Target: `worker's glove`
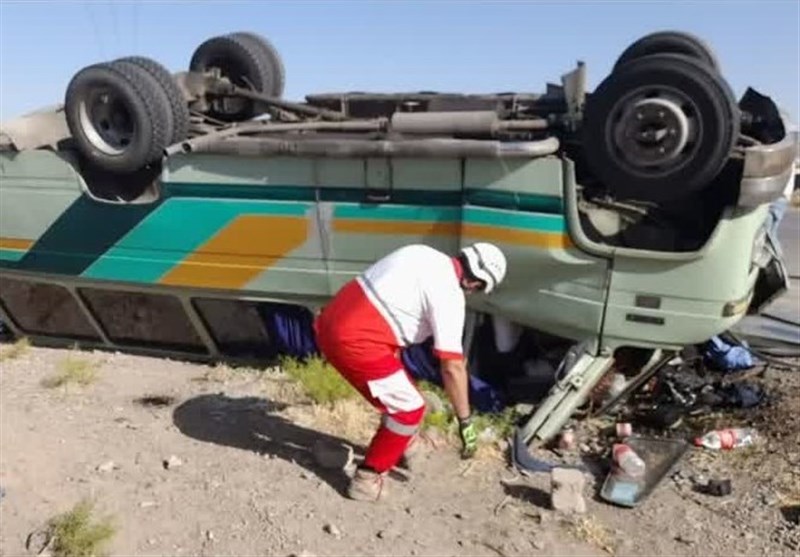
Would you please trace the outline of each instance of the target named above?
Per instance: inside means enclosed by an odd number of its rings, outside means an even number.
[[[471,420],[471,416],[464,419],[459,419],[459,432],[462,444],[461,458],[466,459],[474,456],[477,450],[477,433],[474,425]]]

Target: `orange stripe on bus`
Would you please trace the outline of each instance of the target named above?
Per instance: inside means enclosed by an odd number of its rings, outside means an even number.
[[[214,288],[237,289],[241,288],[291,251],[302,245],[307,240],[309,223],[305,217],[246,215],[235,219],[202,246],[198,248],[158,281],[163,284]]]
[[[335,219],[333,227],[334,232],[368,234],[445,235],[458,236],[459,234],[491,241],[544,248],[567,248],[573,246],[567,234],[534,231],[475,224],[451,222],[412,222],[357,219]]]
[[[567,248],[573,246],[567,234],[557,233],[550,233],[497,227],[465,223],[462,228],[462,236],[466,236],[482,240],[502,243],[515,244],[526,246],[533,246],[541,248]]]
[[[421,221],[417,222],[381,220],[353,219],[334,219],[333,226],[334,232],[346,233],[375,234],[443,235],[449,235],[458,236],[460,229],[460,224],[455,222],[442,222],[438,221],[428,222]]]
[[[18,250],[22,251],[30,249],[35,242],[34,240],[17,238],[0,237],[0,249]]]

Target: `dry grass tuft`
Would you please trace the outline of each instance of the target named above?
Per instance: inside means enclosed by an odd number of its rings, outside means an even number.
[[[207,383],[227,383],[233,376],[233,370],[228,366],[224,364],[217,364],[207,369],[202,375],[190,379],[194,382]]]
[[[30,347],[30,341],[25,337],[21,338],[11,345],[1,350],[0,351],[0,362],[12,360],[20,357],[27,353]]]
[[[579,518],[571,524],[573,534],[580,539],[603,550],[612,555],[615,555],[615,545],[614,538],[610,531],[597,519],[593,516]]]
[[[344,438],[354,443],[363,444],[368,443],[378,427],[379,415],[371,406],[361,399],[348,399],[337,401],[330,405],[321,406],[316,404],[311,411],[311,418],[315,426],[329,434]]]
[[[57,372],[53,375],[44,379],[41,384],[47,388],[57,388],[63,386],[67,387],[72,384],[76,384],[82,386],[86,386],[94,382],[97,378],[98,364],[91,360],[71,355],[69,355],[58,363]]]

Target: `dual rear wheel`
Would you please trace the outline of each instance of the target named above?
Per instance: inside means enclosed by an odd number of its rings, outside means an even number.
[[[190,113],[187,101],[171,72],[158,62],[146,57],[132,56],[85,67],[75,74],[67,87],[64,108],[68,127],[79,151],[92,166],[114,173],[131,173],[161,161],[165,147],[186,139],[190,125]],[[241,32],[209,39],[198,47],[191,58],[190,70],[197,72],[216,71],[238,86],[251,88],[268,96],[281,97],[284,87],[285,71],[279,55],[273,45],[257,34]],[[207,115],[228,122],[245,120],[258,115],[258,108],[253,101],[237,98],[221,98],[213,101]]]

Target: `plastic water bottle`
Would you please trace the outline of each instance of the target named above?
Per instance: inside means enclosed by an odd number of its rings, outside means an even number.
[[[753,445],[756,439],[756,430],[752,428],[730,428],[726,429],[715,430],[707,433],[701,437],[696,438],[694,442],[696,446],[714,450],[730,450],[736,448]]]
[[[612,456],[614,461],[621,470],[631,477],[638,478],[644,476],[646,468],[646,464],[636,453],[631,447],[623,443],[613,444],[612,451]]]

